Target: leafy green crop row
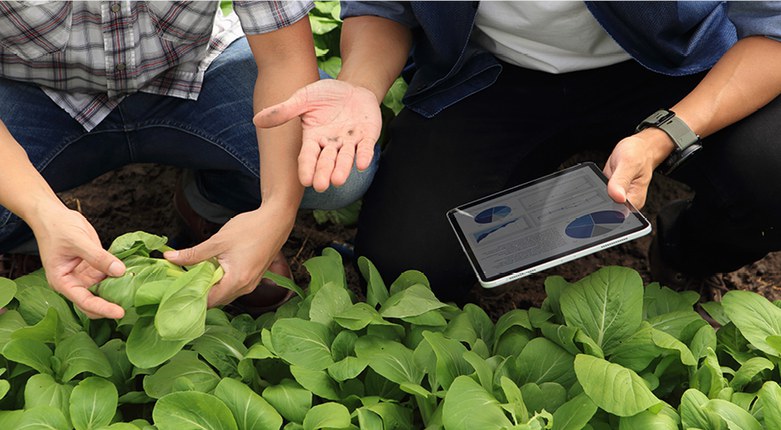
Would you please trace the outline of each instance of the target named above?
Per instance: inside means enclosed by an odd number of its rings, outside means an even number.
[[[655,283],[644,286],[637,272],[621,267],[603,268],[575,283],[551,276],[544,282],[548,297],[540,308],[510,311],[494,322],[477,306],[456,307],[436,299],[422,273],[408,270],[388,287],[368,259],[358,262],[368,287],[363,301],[347,288],[340,254],[329,249],[304,263],[312,280],[304,290],[288,279],[268,275],[297,292],[297,296],[277,311],[255,319],[205,307],[204,297],[221,270],[209,262],[188,268],[174,267],[153,255],[165,247],[165,238],[138,232],[119,237],[110,249],[129,265],[125,276],[98,284],[96,291],[123,304],[128,314],[121,320],[89,320],[48,287],[41,271],[12,280],[0,278],[0,369],[0,428],[5,429],[398,429],[742,429],[781,428],[781,391],[778,368],[781,351],[781,309],[758,294],[742,291],[727,292],[721,303],[706,303],[705,308],[723,326],[717,331],[692,309],[698,298],[693,292],[676,293]]]

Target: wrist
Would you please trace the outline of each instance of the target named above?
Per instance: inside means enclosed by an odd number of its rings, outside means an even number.
[[[659,109],[645,119],[636,127],[636,131],[640,133],[651,129],[655,129],[660,131],[667,135],[667,145],[661,145],[669,147],[669,143],[672,143],[672,149],[665,152],[669,155],[660,161],[656,157],[654,160],[658,170],[664,174],[670,174],[676,169],[692,155],[701,148],[699,136],[680,118],[676,116],[675,112],[665,109]]]

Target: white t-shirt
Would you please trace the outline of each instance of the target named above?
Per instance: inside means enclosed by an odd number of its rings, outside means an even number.
[[[473,40],[503,61],[526,68],[553,73],[560,73],[597,68],[618,63],[632,58],[609,36],[587,9],[583,1],[482,1],[478,10]]]

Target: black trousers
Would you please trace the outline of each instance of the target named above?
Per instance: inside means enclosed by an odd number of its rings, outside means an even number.
[[[381,158],[378,172],[364,200],[356,240],[356,252],[372,260],[388,283],[407,269],[421,270],[429,279],[432,287],[440,299],[462,301],[477,280],[444,215],[449,208],[554,171],[562,162],[588,147],[609,150],[622,138],[632,134],[637,123],[659,108],[668,108],[694,88],[704,75],[673,77],[653,73],[632,61],[598,69],[556,75],[524,69],[506,64],[496,84],[453,105],[432,118],[426,118],[405,108],[390,125],[389,141]],[[679,216],[664,241],[675,249],[662,249],[664,257],[689,274],[732,271],[780,248],[781,194],[781,101],[777,100],[749,118],[704,140],[705,148],[675,174],[697,193],[692,206]]]

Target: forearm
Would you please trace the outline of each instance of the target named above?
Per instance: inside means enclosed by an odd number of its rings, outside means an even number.
[[[763,37],[749,37],[739,41],[723,56],[695,89],[680,101],[670,108],[696,133],[704,138],[750,115],[777,97],[781,94],[781,42]],[[643,136],[654,141],[656,150],[654,158],[660,163],[673,149],[673,143],[664,133],[656,129],[647,129],[642,132]]]
[[[37,221],[41,215],[49,212],[51,208],[60,208],[64,206],[45,180],[31,163],[27,155],[2,122],[0,120],[0,171],[4,172],[0,176],[0,204],[23,219],[34,228]]]
[[[254,113],[258,112],[264,108],[281,102],[289,98],[296,90],[319,79],[310,27],[307,20],[303,19],[293,25],[266,35],[250,36],[249,41],[256,59],[259,71],[255,86],[253,101]],[[262,204],[276,207],[293,214],[298,208],[303,192],[303,187],[297,177],[297,158],[302,144],[302,127],[299,119],[295,118],[280,126],[267,129],[258,129],[258,147],[260,160],[261,190]]]
[[[374,93],[380,103],[390,87],[400,74],[407,60],[412,42],[411,31],[403,25],[391,20],[374,16],[360,16],[345,19],[342,28],[341,41],[342,69],[337,79],[368,89]]]

